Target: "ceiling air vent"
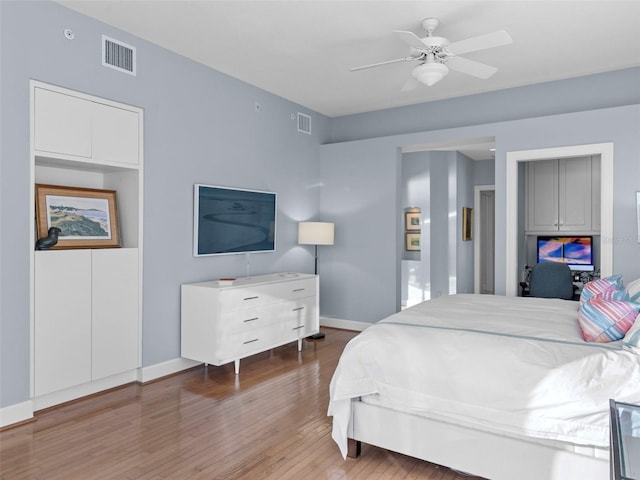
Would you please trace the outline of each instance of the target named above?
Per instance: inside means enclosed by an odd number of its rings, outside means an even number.
[[[298,122],[298,129],[297,127],[298,132],[306,133],[307,134],[311,134],[311,117],[307,115],[298,112],[297,116]]]
[[[102,65],[123,72],[133,75],[136,75],[136,48],[122,42],[103,35],[102,38]]]

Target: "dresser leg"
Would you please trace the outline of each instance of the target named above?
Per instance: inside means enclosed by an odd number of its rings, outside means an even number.
[[[240,363],[240,359],[236,359],[235,361],[234,359],[234,364],[235,374],[238,375],[239,373]]]
[[[302,340],[300,337],[298,340],[298,350],[299,352],[302,351]]]

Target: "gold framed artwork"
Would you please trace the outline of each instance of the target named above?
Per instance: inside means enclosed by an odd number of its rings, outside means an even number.
[[[462,241],[468,241],[472,240],[473,216],[473,209],[470,207],[462,207]]]
[[[421,233],[405,233],[405,247],[406,251],[421,251]]]
[[[406,211],[405,214],[405,231],[420,231],[421,227],[421,211]]]
[[[58,249],[91,248],[111,248],[120,246],[116,204],[116,192],[112,190],[104,190],[50,185],[36,184],[36,225],[38,238],[46,237],[50,227],[58,227],[61,231],[58,236],[58,243],[51,248]]]

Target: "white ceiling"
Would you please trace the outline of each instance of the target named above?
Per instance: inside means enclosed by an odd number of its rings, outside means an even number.
[[[239,79],[331,117],[413,104],[640,65],[640,0],[610,0],[588,1],[562,0],[457,1],[287,0],[283,1],[261,0],[57,0],[62,4]],[[513,44],[463,55],[467,58],[499,67],[498,73],[485,81],[452,70],[440,83],[430,87],[421,85],[411,93],[400,91],[415,63],[405,62],[354,72],[348,70],[352,67],[408,56],[408,48],[392,34],[392,30],[410,30],[422,35],[420,21],[427,17],[438,17],[441,23],[435,33],[454,41],[502,29],[512,36]]]
[[[559,0],[508,1],[456,0],[435,1],[311,0],[231,0],[55,0],[61,4],[296,103],[331,117],[408,105],[636,66],[640,65],[640,0],[603,0],[593,1]],[[408,56],[410,49],[393,35],[392,30],[410,30],[423,37],[419,22],[426,17],[437,17],[441,22],[435,33],[453,42],[504,28],[513,38],[513,44],[467,54],[466,58],[498,67],[498,72],[486,81],[454,71],[433,87],[421,86],[410,92],[400,91],[415,64],[404,62],[353,72],[348,68]],[[483,140],[464,147],[452,146],[476,160],[493,158],[488,149],[493,142]],[[417,145],[412,151],[428,148]]]

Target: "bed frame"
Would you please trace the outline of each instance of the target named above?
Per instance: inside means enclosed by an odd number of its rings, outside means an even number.
[[[606,480],[610,479],[609,448],[579,446],[562,442],[502,435],[460,425],[413,415],[353,399],[352,404],[352,415],[348,432],[348,457],[357,457],[360,453],[361,442],[373,445],[492,480],[566,480],[573,479],[588,480]]]

